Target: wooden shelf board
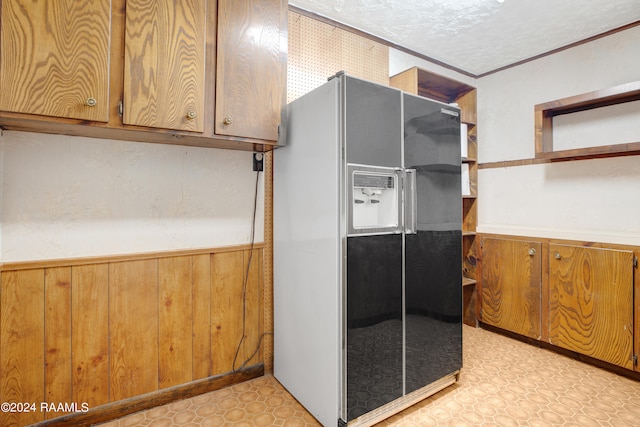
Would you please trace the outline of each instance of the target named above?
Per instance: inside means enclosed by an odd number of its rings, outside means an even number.
[[[476,284],[476,279],[469,278],[467,277],[463,277],[462,282],[462,287]]]
[[[536,159],[549,159],[553,161],[570,160],[612,157],[632,155],[636,155],[640,154],[640,142],[632,142],[632,143],[612,145],[598,147],[594,147],[556,151],[536,153]]]
[[[535,160],[562,161],[632,155],[640,155],[640,142],[634,141],[622,144],[606,145],[566,150],[554,150],[553,143],[553,117],[587,110],[640,100],[640,81],[633,82],[610,88],[592,92],[535,105],[534,110],[535,134]]]

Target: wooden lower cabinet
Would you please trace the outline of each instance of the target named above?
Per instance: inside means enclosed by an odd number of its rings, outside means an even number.
[[[549,252],[549,343],[628,369],[633,369],[633,252],[629,251],[550,244]]]
[[[100,406],[191,383],[263,363],[264,354],[261,348],[263,302],[262,248],[248,249],[244,247],[194,253],[152,256],[124,259],[106,259],[93,262],[57,261],[50,266],[40,263],[32,268],[3,266],[0,272],[0,402],[35,402],[35,410],[19,412],[0,412],[0,426],[23,426],[66,415],[61,412],[41,411],[40,402],[85,402],[90,410]]]
[[[518,236],[480,235],[481,304],[481,323],[488,325],[583,355],[598,361],[630,371],[640,369],[635,361],[640,350],[640,305],[636,296],[640,288],[637,258],[640,248],[633,246],[549,239],[530,239]]]
[[[481,316],[482,322],[535,339],[541,338],[541,243],[537,242],[486,238],[482,244],[482,305]]]

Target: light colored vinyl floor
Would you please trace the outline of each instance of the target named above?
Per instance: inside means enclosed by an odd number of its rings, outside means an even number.
[[[640,426],[640,382],[617,375],[545,349],[541,349],[485,330],[465,326],[463,332],[464,366],[458,383],[380,423],[378,427],[395,426],[401,427],[418,426],[554,426],[574,427],[605,426],[617,427]],[[192,398],[131,415],[102,425],[102,427],[158,426],[178,426],[185,427],[208,426],[222,427],[281,426],[319,426],[317,422],[272,376],[268,375],[247,382]]]

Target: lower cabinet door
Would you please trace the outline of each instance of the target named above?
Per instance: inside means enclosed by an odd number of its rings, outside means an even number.
[[[549,249],[549,338],[551,344],[583,354],[629,369],[633,369],[632,356],[633,334],[633,252],[628,251],[550,244]]]
[[[484,323],[539,340],[541,336],[541,243],[536,242],[489,238],[484,238],[482,245],[482,307],[481,318]]]

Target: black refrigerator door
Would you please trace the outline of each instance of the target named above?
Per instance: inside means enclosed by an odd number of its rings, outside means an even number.
[[[346,313],[347,321],[346,342],[347,346],[346,361],[346,388],[347,422],[403,396],[402,341],[403,335],[402,312],[402,234],[397,234],[350,237],[347,240],[347,280]]]
[[[461,271],[462,247],[461,221],[462,217],[460,159],[460,124],[457,109],[419,97],[403,94],[405,168],[416,169],[416,186],[417,232],[405,235],[406,380],[406,394],[410,393],[460,369],[462,365],[462,275]]]

